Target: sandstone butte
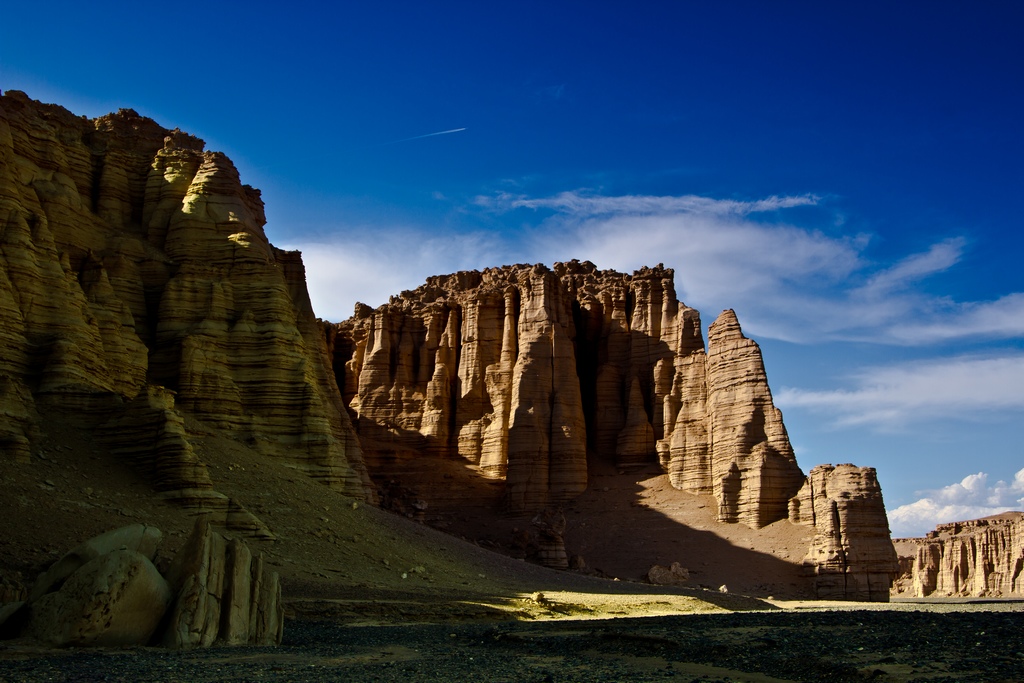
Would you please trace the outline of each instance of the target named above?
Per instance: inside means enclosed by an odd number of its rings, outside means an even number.
[[[899,558],[900,573],[893,594],[914,597],[999,597],[1024,596],[1024,512],[1010,512],[986,518],[940,525],[924,538],[894,539]]]
[[[897,566],[879,486],[872,468],[822,465],[805,475],[797,465],[780,413],[773,405],[758,345],[744,336],[735,315],[727,310],[711,325],[705,347],[698,313],[676,299],[671,271],[660,266],[625,275],[575,261],[549,267],[520,265],[437,277],[374,311],[359,305],[354,319],[335,325],[316,320],[306,291],[301,254],[279,250],[267,242],[261,193],[242,183],[232,162],[191,135],[162,127],[128,109],[92,121],[10,90],[0,98],[0,444],[4,458],[29,464],[53,420],[68,420],[90,432],[127,466],[145,474],[156,494],[227,529],[258,538],[274,535],[258,517],[221,492],[195,441],[195,428],[221,433],[348,496],[371,503],[403,496],[387,487],[411,462],[460,466],[473,477],[420,491],[407,503],[420,514],[445,497],[464,503],[468,514],[531,519],[542,540],[541,558],[558,567],[566,563],[560,507],[584,493],[598,468],[660,468],[676,497],[710,496],[718,524],[760,529],[781,523],[805,529],[810,547],[800,553],[807,583],[825,598],[887,600]],[[480,487],[500,493],[496,507],[472,498]]]

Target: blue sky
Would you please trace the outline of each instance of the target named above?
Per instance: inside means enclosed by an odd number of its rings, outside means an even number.
[[[804,470],[828,461],[877,467],[895,535],[921,534],[938,522],[1024,507],[1024,233],[1021,216],[1024,182],[1024,8],[1013,2],[791,3],[512,3],[207,3],[178,12],[141,3],[55,3],[43,12],[24,3],[4,9],[0,85],[93,117],[125,106],[206,139],[208,148],[226,152],[267,201],[268,235],[277,246],[303,249],[314,305],[321,318],[344,319],[357,300],[376,305],[432,274],[511,263],[582,259],[625,271],[660,262],[675,269],[679,296],[711,322],[722,308],[735,308],[747,334],[762,343],[772,386]]]

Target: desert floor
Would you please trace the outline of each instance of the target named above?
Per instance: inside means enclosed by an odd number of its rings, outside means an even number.
[[[523,598],[520,605],[496,607],[485,601],[452,600],[450,610],[440,601],[431,609],[396,595],[381,597],[367,615],[334,609],[335,601],[291,600],[283,645],[277,648],[216,648],[176,653],[156,648],[47,650],[24,640],[0,643],[0,681],[386,681],[663,681],[1024,681],[1024,606],[1021,602],[848,604],[789,603],[760,610],[735,612],[704,606],[700,612],[665,614],[673,609],[686,610],[687,597],[662,595],[561,593]],[[663,616],[638,616],[649,611],[661,612]]]

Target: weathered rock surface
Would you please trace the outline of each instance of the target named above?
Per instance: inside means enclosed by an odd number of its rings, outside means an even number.
[[[246,545],[236,539],[230,541],[211,529],[208,518],[201,517],[183,548],[179,552],[167,573],[167,578],[176,597],[163,638],[163,645],[176,649],[207,647],[216,643],[228,645],[276,645],[280,643],[283,631],[283,606],[280,583],[277,573],[264,570],[262,555],[254,557]]]
[[[423,471],[412,464],[422,456],[456,460],[504,486],[504,510],[515,514],[530,513],[571,500],[586,488],[590,470],[598,465],[625,469],[659,463],[675,488],[694,494],[714,494],[719,521],[759,528],[790,517],[790,500],[809,484],[797,464],[779,410],[774,407],[758,345],[743,334],[733,310],[726,311],[711,325],[705,350],[699,313],[676,300],[672,271],[659,265],[627,275],[575,261],[552,267],[520,265],[433,277],[417,290],[404,292],[376,310],[360,305],[351,320],[324,328],[338,383],[356,423],[371,472],[382,482]],[[846,540],[840,539],[843,582],[837,586],[818,579],[823,591],[837,597],[888,596],[877,587],[894,573],[890,555],[875,551],[878,537],[888,543],[888,526],[874,474],[857,477],[842,469],[808,506],[837,500]],[[422,497],[441,496],[443,504],[459,494],[447,488],[442,492],[419,492]]]
[[[898,570],[897,558],[892,546],[881,490],[874,469],[842,464],[837,466],[821,465],[813,468],[799,494],[790,501],[790,519],[795,523],[813,526],[816,532],[803,564],[814,577],[818,596],[827,599],[846,599],[888,602],[890,588]]]
[[[38,409],[53,409],[84,426],[100,428],[110,446],[150,474],[157,490],[191,507],[217,511],[240,527],[267,534],[259,522],[217,493],[207,470],[190,445],[182,416],[191,416],[246,443],[268,457],[281,459],[332,487],[362,499],[370,491],[357,440],[325,360],[323,339],[309,304],[300,255],[275,249],[265,238],[263,205],[258,191],[241,183],[234,165],[222,154],[204,151],[203,141],[126,110],[91,121],[11,90],[0,97],[0,446],[5,457],[26,461],[44,429]]]
[[[758,346],[742,335],[734,314],[727,310],[711,328],[709,351],[705,352],[698,313],[676,300],[671,269],[645,268],[630,276],[574,261],[553,266],[512,266],[431,278],[425,285],[373,311],[360,306],[355,317],[326,331],[338,379],[371,459],[396,448],[462,458],[487,476],[506,480],[506,504],[511,511],[528,511],[570,500],[587,486],[587,453],[626,468],[660,459],[676,487],[696,493],[715,492],[722,520],[759,527],[786,517],[788,500],[803,484],[779,411],[773,406]]]
[[[900,561],[901,573],[893,590],[894,595],[910,595],[914,597],[1001,597],[1024,596],[1024,512],[1010,512],[986,518],[940,525],[924,538],[894,539],[894,545]]]
[[[57,588],[82,566],[98,557],[120,549],[133,551],[152,561],[158,548],[162,541],[162,534],[159,529],[141,524],[135,524],[108,532],[87,541],[66,554],[36,579],[28,599],[34,601]]]
[[[279,645],[283,631],[283,606],[278,574],[264,569],[262,553],[254,557],[248,546],[238,538],[229,540],[211,528],[209,515],[201,515],[188,538],[163,576],[152,561],[163,538],[159,529],[138,524],[108,532],[89,540],[64,556],[39,577],[27,602],[15,602],[0,611],[0,637],[28,636],[55,646],[109,646],[144,645],[157,641],[177,650],[214,645]]]
[[[26,634],[55,646],[113,646],[146,644],[156,631],[172,598],[168,584],[148,558],[132,550],[118,549],[94,558],[77,569],[57,591],[45,594],[30,604],[31,615]]]
[[[647,578],[650,583],[657,585],[683,585],[689,582],[689,571],[677,562],[673,562],[668,568],[661,565],[653,565],[648,572]]]

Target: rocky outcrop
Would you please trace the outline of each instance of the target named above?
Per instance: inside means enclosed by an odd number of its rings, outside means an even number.
[[[997,597],[1024,596],[1024,512],[1010,512],[981,519],[940,525],[924,538],[896,539],[894,544],[900,560],[901,574],[893,589],[895,595],[958,597]]]
[[[412,462],[428,456],[461,461],[484,477],[504,483],[504,512],[528,514],[569,501],[585,489],[592,467],[633,468],[659,464],[674,487],[688,493],[714,495],[718,520],[758,528],[789,518],[792,499],[796,522],[813,525],[819,534],[806,562],[823,596],[886,600],[895,560],[887,551],[888,527],[874,471],[846,466],[817,468],[808,479],[799,469],[779,410],[774,406],[758,344],[744,336],[734,311],[725,310],[710,327],[705,349],[699,313],[676,299],[672,271],[659,265],[627,275],[575,261],[553,265],[519,265],[434,277],[417,290],[404,292],[376,310],[359,305],[353,318],[337,325],[325,324],[325,333],[339,385],[358,429],[371,472],[383,482],[419,476]],[[418,491],[421,497],[457,495],[447,488],[444,492]]]
[[[281,641],[283,630],[283,605],[278,574],[264,570],[262,555],[254,556],[246,545],[237,539],[229,540],[212,529],[207,518],[200,518],[166,574],[175,597],[162,640],[165,646],[175,649],[189,649],[217,644],[230,645],[278,645]]]
[[[223,154],[205,151],[201,139],[160,126],[128,109],[92,121],[11,91],[0,97],[0,409],[0,447],[8,458],[28,460],[44,426],[39,414],[52,410],[87,427],[99,427],[104,442],[151,476],[157,490],[192,507],[217,511],[256,533],[265,533],[260,524],[216,492],[207,470],[191,447],[183,416],[191,416],[242,441],[265,456],[279,459],[336,489],[359,498],[371,494],[357,439],[326,361],[323,340],[306,295],[300,256],[273,248],[262,231],[265,220],[259,191],[241,183],[235,168]]]
[[[35,601],[61,585],[73,574],[90,561],[117,550],[128,550],[142,555],[152,561],[163,537],[159,529],[141,524],[136,524],[108,532],[89,540],[66,554],[35,580],[29,599]]]
[[[689,573],[688,569],[683,567],[677,562],[672,562],[669,568],[661,565],[653,565],[648,572],[647,577],[648,582],[655,585],[683,585],[689,582]]]
[[[176,650],[217,645],[280,645],[283,629],[283,611],[278,574],[264,569],[262,553],[254,556],[248,546],[238,538],[229,540],[212,529],[208,515],[199,517],[191,535],[163,574],[153,562],[163,537],[158,529],[139,524],[114,530],[87,541],[61,558],[36,580],[27,602],[13,603],[0,620],[0,635],[8,638],[27,636],[55,646],[120,646],[159,643]]]
[[[816,592],[819,598],[888,602],[890,588],[898,570],[897,558],[891,544],[887,518],[881,492],[874,469],[846,464],[836,465],[821,465],[813,468],[800,492],[790,502],[790,520],[795,523],[814,526],[815,535],[803,564],[809,574],[814,577]]]
[[[553,266],[512,266],[431,278],[422,288],[400,295],[375,311],[360,306],[355,317],[326,331],[339,381],[370,458],[397,449],[461,458],[489,477],[505,479],[507,509],[523,512],[565,502],[584,490],[587,482],[587,454],[625,468],[660,461],[677,488],[696,493],[713,493],[719,502],[719,519],[760,527],[787,516],[787,503],[804,482],[778,411],[773,405],[758,346],[742,334],[734,313],[727,310],[711,327],[708,350],[704,349],[699,314],[675,299],[672,270],[657,266],[626,275],[575,261]]]

